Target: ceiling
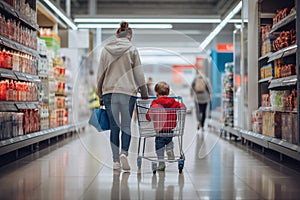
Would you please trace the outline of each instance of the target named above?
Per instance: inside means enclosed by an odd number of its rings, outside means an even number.
[[[232,7],[239,1],[237,0],[71,0],[71,16],[73,17],[85,15],[108,15],[116,17],[137,15],[140,16],[154,16],[159,17],[170,16],[181,17],[185,16],[196,17],[202,16],[221,17]],[[64,10],[66,7],[66,0],[55,0]]]
[[[154,18],[160,18],[169,19],[174,18],[195,19],[222,19],[237,5],[240,0],[69,0],[71,5],[70,12],[70,17],[74,19],[77,18],[116,18],[120,19],[133,18],[141,19]],[[195,51],[191,48],[198,48],[199,44],[204,41],[206,37],[210,34],[218,24],[216,23],[180,23],[172,23],[173,28],[170,30],[175,31],[179,34],[173,32],[158,30],[144,30],[144,32],[139,32],[135,31],[135,40],[142,46],[152,46],[155,42],[155,46],[160,47],[171,46],[175,48],[188,49],[188,51]],[[215,45],[214,43],[231,43],[235,27],[233,23],[228,23],[219,34],[219,36],[211,45]],[[102,41],[114,34],[115,29],[102,29]],[[66,4],[68,0],[51,0],[57,5],[66,12]],[[235,17],[236,18],[240,18],[240,13]]]

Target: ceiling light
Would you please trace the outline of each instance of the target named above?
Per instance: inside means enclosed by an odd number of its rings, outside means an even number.
[[[195,19],[181,18],[175,19],[177,18],[171,19],[173,18],[166,19],[146,18],[129,18],[125,19],[115,18],[76,18],[75,17],[74,22],[79,23],[120,23],[121,21],[125,21],[131,23],[219,23],[222,21],[219,19]]]
[[[215,37],[226,25],[232,17],[233,17],[241,10],[242,6],[242,1],[240,1],[237,5],[222,21],[205,39],[200,45],[199,48],[202,50],[206,48],[207,46]]]
[[[172,29],[173,26],[170,24],[130,24],[131,29],[132,28],[139,29]],[[115,29],[119,28],[119,24],[78,24],[78,28],[84,29],[93,28],[113,29]]]
[[[54,13],[58,14],[59,17],[66,23],[74,30],[77,30],[77,26],[63,13],[49,0],[44,0],[45,3],[52,9]]]

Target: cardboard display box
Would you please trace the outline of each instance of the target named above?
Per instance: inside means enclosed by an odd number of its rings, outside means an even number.
[[[263,135],[264,135],[277,138],[281,138],[282,125],[281,112],[271,111],[264,111],[263,114]]]

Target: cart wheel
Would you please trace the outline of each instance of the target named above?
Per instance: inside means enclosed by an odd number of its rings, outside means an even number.
[[[142,160],[141,156],[138,156],[137,161],[137,166],[139,170],[141,169],[142,161]]]
[[[180,174],[181,174],[184,167],[184,160],[180,160],[182,161],[178,161],[178,169]]]
[[[157,163],[156,162],[152,162],[152,168],[153,174],[156,174],[157,168]]]

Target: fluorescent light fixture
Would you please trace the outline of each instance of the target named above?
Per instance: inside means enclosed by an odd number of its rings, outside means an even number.
[[[57,13],[62,20],[70,26],[73,30],[77,30],[77,26],[63,13],[49,0],[44,0],[44,1],[53,11],[53,12]]]
[[[203,50],[203,48],[204,50],[207,46],[215,37],[226,25],[230,20],[233,17],[241,10],[242,6],[242,1],[240,1],[234,9],[228,14],[214,30],[210,33],[200,45],[199,48]]]
[[[182,18],[174,19],[166,19],[146,18],[142,18],[144,19],[138,18],[140,19],[134,18],[121,19],[119,18],[76,18],[75,17],[74,22],[79,23],[120,23],[121,21],[125,21],[131,23],[219,23],[222,21],[219,19],[186,19]]]
[[[130,24],[131,29],[132,28],[139,29],[172,29],[173,26],[170,24]],[[93,28],[113,29],[119,28],[119,24],[78,24],[78,28],[84,29]]]

